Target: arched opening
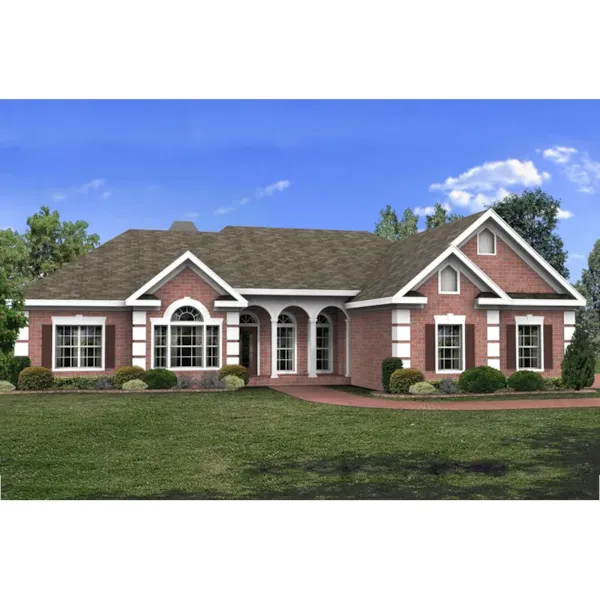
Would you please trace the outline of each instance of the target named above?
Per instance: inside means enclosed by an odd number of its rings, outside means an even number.
[[[261,348],[260,340],[261,330],[260,319],[257,313],[251,309],[246,309],[240,313],[239,339],[240,353],[240,364],[248,369],[250,376],[258,376],[261,372],[261,358],[260,354]]]
[[[349,348],[350,340],[348,322],[345,312],[337,307],[331,306],[322,310],[317,317],[316,330],[316,375],[325,375],[329,374],[345,376],[349,374]]]
[[[332,318],[326,313],[321,312],[317,317],[316,332],[316,369],[317,373],[329,373],[333,372],[333,332],[334,330]]]
[[[277,324],[277,363],[276,368],[278,373],[285,374],[297,373],[297,324],[294,315],[289,312],[283,312],[278,315]]]

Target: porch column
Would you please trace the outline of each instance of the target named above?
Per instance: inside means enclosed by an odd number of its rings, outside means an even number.
[[[345,373],[345,377],[350,377],[351,369],[351,363],[350,346],[351,342],[350,327],[350,319],[346,317],[345,321],[346,327],[346,343],[345,354],[346,362]]]
[[[277,369],[277,318],[273,319],[272,317],[271,322],[271,378],[278,378]]]
[[[134,310],[132,313],[132,366],[138,366],[144,369],[147,369],[147,338],[146,340],[147,327],[146,323],[147,319],[147,315],[146,311],[138,311]]]
[[[308,376],[313,378],[317,378],[316,357],[316,350],[317,322],[316,318],[314,319],[309,318],[308,323]]]

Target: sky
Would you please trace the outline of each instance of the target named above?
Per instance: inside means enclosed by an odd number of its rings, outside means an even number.
[[[504,194],[538,186],[562,201],[559,230],[568,251],[571,280],[577,280],[596,239],[600,238],[600,119],[600,102],[590,101],[343,101],[0,101],[0,228],[26,229],[26,218],[45,204],[68,220],[84,219],[103,242],[130,228],[167,229],[174,220],[193,220],[200,231],[217,231],[227,225],[373,230],[381,208],[390,203],[400,215],[408,207],[425,215],[437,200],[459,214],[471,214]]]

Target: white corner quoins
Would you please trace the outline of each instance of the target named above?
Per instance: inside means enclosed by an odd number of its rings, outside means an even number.
[[[500,319],[498,310],[487,310],[487,348],[488,366],[500,370]]]
[[[402,359],[404,368],[410,368],[411,364],[410,359],[411,355],[410,330],[410,310],[406,309],[393,309],[392,314],[392,356]]]
[[[571,341],[575,328],[575,311],[564,311],[564,352],[565,352]]]
[[[146,311],[138,311],[134,310],[132,313],[132,365],[147,369],[147,333],[146,320],[147,315]]]
[[[14,356],[29,356],[29,327],[27,326],[20,329],[18,338],[15,344],[14,351]],[[29,311],[24,311],[25,317],[29,318]]]
[[[227,350],[226,365],[235,365],[239,364],[239,326],[240,312],[226,312],[226,330]]]

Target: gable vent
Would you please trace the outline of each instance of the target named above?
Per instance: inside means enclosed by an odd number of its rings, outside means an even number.
[[[174,221],[168,231],[196,232],[198,231],[195,225],[192,221]]]

